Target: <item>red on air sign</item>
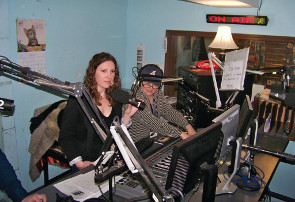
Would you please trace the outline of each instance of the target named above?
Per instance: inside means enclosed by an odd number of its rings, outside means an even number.
[[[267,16],[252,16],[234,15],[222,15],[212,14],[208,14],[206,15],[207,23],[216,23],[231,24],[235,24],[254,25],[259,25],[266,26],[268,22],[268,20]]]

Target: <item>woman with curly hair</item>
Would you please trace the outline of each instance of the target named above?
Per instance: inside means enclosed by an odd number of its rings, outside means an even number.
[[[121,85],[119,75],[118,65],[116,59],[109,53],[102,52],[93,56],[89,63],[84,79],[84,83],[89,92],[94,104],[97,106],[99,114],[105,124],[102,124],[100,120],[96,120],[102,130],[104,130],[106,134],[110,127],[114,117],[118,116],[123,124],[128,125],[131,119],[131,117],[137,110],[137,108],[130,105],[125,111],[122,118],[122,105],[119,103],[113,100],[111,95],[114,89],[120,88]],[[78,169],[80,170],[94,163],[97,159],[103,143],[84,113],[77,100],[71,95],[68,100],[67,104],[63,113],[60,129],[59,142],[66,155],[68,160],[74,171]]]

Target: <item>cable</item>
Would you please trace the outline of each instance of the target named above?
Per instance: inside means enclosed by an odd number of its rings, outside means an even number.
[[[132,74],[135,78],[136,77],[139,70],[139,68],[137,67],[133,67],[132,70]]]
[[[105,201],[112,202],[105,196],[105,192],[104,194],[101,188],[100,183],[98,186],[99,190]],[[114,185],[114,194],[116,191],[116,184],[115,177],[112,178]]]
[[[254,176],[249,170],[251,176],[243,174],[239,172],[236,175],[240,177],[231,181],[233,182],[243,181],[243,188],[245,188],[247,190],[258,190],[261,188],[263,188],[263,184],[268,190],[268,193],[270,193],[269,188],[266,182],[263,181],[265,174],[262,169],[255,165],[251,165],[253,166],[252,168],[259,170],[259,174],[255,169]],[[229,170],[225,170],[223,173],[223,176],[226,181],[228,181],[228,179],[225,174],[228,172],[229,172]],[[241,158],[244,162],[249,164],[249,162],[242,158]],[[268,197],[270,197],[269,195]]]
[[[254,167],[260,171],[262,175],[261,177],[260,174],[257,172],[255,173],[258,174],[260,177],[260,178],[256,176],[254,178],[260,181],[261,182],[260,186],[261,185],[260,189],[261,188],[267,188],[267,191],[268,195],[267,195],[269,199],[270,202],[271,200],[270,190],[268,185],[263,179],[265,178],[265,174],[262,169],[257,166],[253,164],[253,168]],[[246,162],[249,162],[245,160],[243,160]],[[263,184],[265,186],[263,187],[262,186]]]
[[[260,16],[260,10],[262,5],[262,1],[264,0],[260,0],[260,4],[258,9],[257,10],[257,16]]]
[[[242,180],[242,181],[238,183],[239,187],[246,190],[253,191],[257,191],[262,188],[263,188],[263,185],[267,186],[267,185],[263,180],[265,176],[265,174],[262,169],[261,169],[257,166],[253,164],[252,167],[253,169],[254,167],[254,171],[250,170],[246,175],[241,173],[239,173],[237,174],[241,177],[240,180]],[[240,159],[244,160],[245,165],[250,164],[249,162],[242,158]],[[260,174],[256,171],[259,170],[261,174]]]
[[[250,175],[250,178],[248,178],[248,176],[243,175],[239,173],[237,174],[242,177],[241,178],[241,179],[246,187],[254,189],[258,189],[259,190],[261,188],[262,184],[262,179],[254,175]],[[251,185],[251,181],[252,182],[258,183],[255,185]]]
[[[265,175],[265,174],[262,169],[261,169],[258,167],[254,165],[253,165],[256,169],[260,170],[263,175],[261,178],[262,179],[264,179]]]
[[[105,195],[102,190],[100,185],[98,185],[99,191],[100,189],[101,194],[106,201],[110,202],[110,201]]]
[[[115,153],[111,158],[112,159],[108,161],[108,165],[106,167],[110,168],[112,162],[113,166],[114,165],[116,160],[115,159],[116,154],[117,150]],[[112,189],[115,194],[116,190],[116,183],[115,176],[111,178],[113,181],[111,186],[113,187],[113,189]],[[110,202],[110,200],[106,197],[101,188],[100,184],[98,184],[98,188],[99,188],[101,194],[105,200]],[[102,156],[101,158],[103,158]],[[114,183],[114,187],[113,186]],[[109,182],[109,179],[108,180]]]

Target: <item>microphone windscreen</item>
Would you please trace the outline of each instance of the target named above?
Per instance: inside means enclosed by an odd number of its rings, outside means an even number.
[[[286,105],[292,108],[295,108],[295,93],[288,93],[286,96],[285,103]]]
[[[4,99],[6,98],[0,98],[0,112],[6,112],[13,111],[14,109],[14,100]]]
[[[114,90],[113,90],[112,94],[112,98],[116,101],[121,103],[126,104],[129,102],[129,93],[126,91],[120,89],[116,89]]]
[[[283,101],[284,102],[286,98],[286,94],[284,93],[272,91],[269,93],[269,97],[276,100]]]

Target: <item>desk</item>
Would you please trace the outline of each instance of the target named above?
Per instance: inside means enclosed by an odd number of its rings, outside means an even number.
[[[261,196],[263,193],[264,189],[261,188],[259,191],[254,191],[254,192],[243,190],[238,187],[236,191],[233,195],[229,194],[222,195],[216,196],[215,201],[221,202],[236,201],[259,201]],[[262,169],[265,175],[264,182],[268,183],[270,180],[277,165],[279,161],[280,160],[276,157],[271,156],[266,154],[258,153],[260,154],[256,154],[254,160],[254,164],[258,167]],[[190,201],[192,202],[195,201],[199,201],[202,197],[202,186],[201,184],[200,190],[194,194]],[[220,169],[218,173],[222,173],[222,169]]]
[[[272,177],[279,162],[279,159],[276,157],[261,153],[257,153],[259,154],[256,154],[254,160],[254,164],[261,169],[262,169],[265,175],[264,179],[264,182],[269,183]],[[216,201],[259,201],[260,198],[264,191],[264,189],[261,189],[258,191],[253,192],[242,190],[239,187],[236,192],[232,195],[228,194],[224,195],[216,196]],[[60,192],[52,185],[50,185],[38,191],[38,193],[46,194],[49,202],[54,201],[56,201],[56,193],[57,193],[61,196],[66,196]],[[202,195],[201,197],[202,191],[202,185],[201,185],[198,191],[194,194],[190,200],[192,202],[197,201],[201,201]],[[93,165],[75,174],[76,175],[77,175],[81,173],[85,173],[93,169]],[[260,137],[258,140],[258,145],[260,145],[259,142],[261,142],[262,146],[265,141],[264,137]],[[228,168],[224,166],[219,169],[219,173],[221,173]],[[282,148],[285,148],[286,145],[282,144],[281,145]],[[114,195],[114,199],[116,199],[115,194]],[[278,140],[277,143],[279,142]]]

